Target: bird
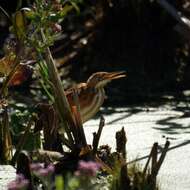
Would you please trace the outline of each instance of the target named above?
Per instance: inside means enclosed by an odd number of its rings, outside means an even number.
[[[67,89],[65,93],[70,107],[75,106],[76,102],[74,99],[73,90],[75,89],[78,96],[78,101],[80,108],[80,112],[82,123],[84,123],[90,119],[97,113],[104,102],[106,96],[104,88],[107,84],[113,80],[121,78],[126,77],[126,75],[125,71],[117,71],[115,72],[97,72],[92,74],[85,83],[80,83],[76,85],[76,86],[69,89]]]

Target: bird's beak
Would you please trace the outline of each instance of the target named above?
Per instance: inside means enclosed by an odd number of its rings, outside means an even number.
[[[120,71],[116,72],[111,72],[107,73],[104,77],[106,78],[104,79],[111,80],[117,79],[121,78],[126,77],[126,72],[124,71]]]

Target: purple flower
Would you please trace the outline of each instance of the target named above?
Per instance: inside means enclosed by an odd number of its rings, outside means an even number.
[[[42,176],[44,177],[49,175],[49,174],[48,170],[43,168],[44,169],[39,169],[36,173],[37,175]]]
[[[86,162],[84,161],[80,161],[78,167],[78,169],[75,173],[76,176],[87,176],[91,177],[96,176],[96,174],[98,170],[101,166],[99,163],[91,161]]]
[[[43,177],[48,176],[53,173],[55,169],[53,164],[50,164],[46,167],[43,166],[43,164],[37,163],[33,164],[31,164],[30,167],[34,174],[38,175],[36,176],[41,176]]]
[[[53,173],[55,170],[55,168],[53,164],[49,164],[47,167],[47,169],[49,173]]]
[[[39,163],[32,163],[34,164],[30,164],[30,169],[33,171],[38,171],[38,170],[43,168],[43,164]]]
[[[8,182],[7,188],[8,186],[8,190],[22,190],[26,188],[28,186],[29,182],[27,179],[26,180],[22,174],[18,174],[16,177],[16,179],[12,181],[9,183]]]

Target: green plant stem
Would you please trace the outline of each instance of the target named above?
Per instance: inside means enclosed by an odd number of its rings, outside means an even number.
[[[69,140],[73,145],[74,142],[73,137],[75,137],[75,131],[73,127],[72,126],[74,126],[74,122],[72,116],[71,110],[64,91],[61,80],[58,73],[56,66],[49,48],[48,46],[45,50],[44,54],[44,58],[46,62],[48,68],[49,76],[51,82],[54,86],[55,87],[51,90],[54,92],[55,98],[55,102],[59,112],[61,116],[62,121],[64,124],[64,128]],[[43,30],[41,30],[41,36],[44,44],[46,44],[46,38],[43,32]],[[69,127],[70,124],[73,125]],[[72,137],[72,133],[73,135]]]

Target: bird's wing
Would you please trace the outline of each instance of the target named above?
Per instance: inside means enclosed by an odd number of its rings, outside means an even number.
[[[77,91],[77,92],[80,104],[81,109],[91,102],[91,100],[94,96],[94,94],[95,92],[91,90],[87,87],[86,83],[80,83],[75,87],[71,88],[65,91],[65,93],[69,102],[70,106],[74,106],[75,104],[73,97],[73,91],[76,87]]]
[[[85,84],[87,83],[81,83],[75,87],[76,89],[77,87],[77,92],[79,100],[80,108],[80,112],[83,123],[84,122],[91,118],[92,116],[96,114],[103,102],[104,98],[105,97],[101,98],[102,97],[99,90],[97,92],[95,88],[90,88]],[[71,89],[66,90],[66,95],[71,108],[76,105],[76,102],[74,101],[73,90],[74,88],[69,88]]]

